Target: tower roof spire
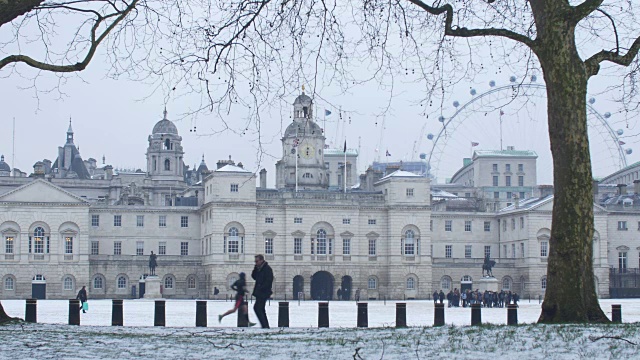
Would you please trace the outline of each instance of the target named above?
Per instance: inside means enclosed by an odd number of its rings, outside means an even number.
[[[167,110],[166,105],[165,105],[163,113],[163,120],[168,120],[167,116],[168,114]]]
[[[71,117],[70,115],[69,122],[69,126],[67,132],[69,134],[73,134],[73,131],[71,121]]]

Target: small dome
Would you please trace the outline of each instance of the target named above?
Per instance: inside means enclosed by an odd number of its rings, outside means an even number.
[[[294,105],[310,106],[312,103],[312,99],[303,92],[303,93],[296,98],[294,102]]]
[[[323,132],[319,125],[314,122],[310,120],[308,121],[302,121],[304,122],[296,121],[292,122],[287,128],[284,135],[285,137],[306,136],[322,136]]]
[[[11,170],[10,166],[4,161],[4,156],[3,154],[0,158],[0,171],[6,171],[10,172]]]
[[[165,119],[164,119],[155,124],[152,134],[173,134],[177,135],[178,133],[177,129],[174,123],[169,120]]]

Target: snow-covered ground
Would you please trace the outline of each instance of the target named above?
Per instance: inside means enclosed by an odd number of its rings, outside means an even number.
[[[330,302],[331,329],[317,329],[317,302],[290,302],[291,329],[229,328],[235,324],[235,316],[230,316],[218,324],[216,315],[232,306],[230,302],[210,301],[208,305],[208,328],[195,328],[195,301],[166,301],[167,328],[153,327],[153,301],[138,300],[124,301],[125,327],[110,327],[111,302],[107,300],[90,301],[90,311],[81,317],[82,326],[54,325],[67,323],[68,301],[38,301],[38,319],[42,324],[14,324],[0,327],[0,359],[181,359],[457,359],[517,358],[522,359],[640,359],[640,349],[626,340],[640,345],[640,300],[602,300],[601,304],[610,317],[611,303],[622,304],[624,325],[573,325],[467,326],[470,322],[470,309],[446,308],[446,322],[457,326],[432,327],[433,303],[424,301],[407,301],[407,320],[411,328],[394,329],[395,302],[369,302],[369,323],[374,329],[356,329],[356,306],[354,302]],[[519,310],[520,323],[534,323],[541,309],[537,301],[530,303],[524,301]],[[506,321],[506,309],[483,309],[483,322],[503,325]],[[10,316],[24,317],[24,301],[4,300],[3,305]],[[273,301],[267,309],[272,326],[277,325],[277,302]]]

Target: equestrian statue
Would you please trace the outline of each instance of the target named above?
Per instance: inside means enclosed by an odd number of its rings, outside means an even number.
[[[496,261],[492,260],[490,260],[490,256],[486,254],[482,268],[482,275],[484,278],[485,274],[485,270],[487,274],[486,276],[489,277],[493,277],[492,270],[492,268],[496,265]]]

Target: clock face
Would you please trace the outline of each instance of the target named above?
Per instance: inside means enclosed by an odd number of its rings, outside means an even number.
[[[300,156],[306,159],[309,159],[313,157],[314,155],[315,150],[314,147],[309,144],[303,144],[300,150]]]

